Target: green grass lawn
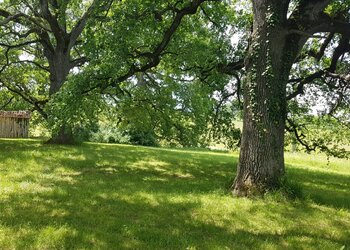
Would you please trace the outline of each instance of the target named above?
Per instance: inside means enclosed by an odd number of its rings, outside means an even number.
[[[254,249],[350,249],[350,162],[343,160],[332,160],[328,167],[325,157],[300,154],[287,154],[286,159],[288,177],[302,185],[306,199],[290,200],[274,195],[261,199],[232,198],[228,190],[234,176],[238,154],[219,153],[200,151],[159,149],[119,145],[87,144],[78,147],[42,145],[38,140],[0,140],[0,249]]]

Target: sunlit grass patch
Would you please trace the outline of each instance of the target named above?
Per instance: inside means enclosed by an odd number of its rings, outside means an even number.
[[[161,149],[121,145],[95,144],[91,143],[76,147],[42,145],[40,141],[31,140],[0,140],[0,249],[253,249],[339,249],[344,246],[350,246],[350,172],[349,161],[332,159],[329,165],[324,163],[324,158],[303,154],[287,154],[287,178],[300,185],[305,196],[303,199],[282,199],[271,194],[263,199],[232,198],[229,189],[234,176],[237,162],[237,154],[184,150]]]

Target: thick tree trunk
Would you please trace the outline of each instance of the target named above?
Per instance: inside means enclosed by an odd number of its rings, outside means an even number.
[[[59,50],[56,50],[54,54],[49,61],[50,63],[50,87],[49,92],[50,96],[55,94],[59,91],[66,80],[71,68],[70,65],[70,57],[68,53],[69,52],[64,52],[64,48],[63,48]]]
[[[50,63],[50,84],[49,95],[51,96],[57,93],[61,89],[63,85],[66,80],[71,68],[70,65],[70,57],[68,52],[64,52],[68,49],[61,48],[63,49],[56,49],[55,53],[51,56],[49,61]],[[72,130],[67,124],[64,124],[55,135],[54,133],[47,143],[52,144],[74,144],[75,142]]]
[[[246,60],[246,68],[248,72],[244,87],[244,120],[239,162],[236,177],[232,189],[234,195],[240,196],[244,196],[264,193],[267,190],[275,188],[279,186],[280,180],[284,173],[284,139],[286,111],[286,86],[291,67],[298,51],[298,47],[292,44],[293,42],[284,29],[282,24],[284,19],[285,6],[281,3],[274,1],[261,0],[254,1],[254,22],[252,38],[249,54]]]
[[[71,145],[75,144],[75,142],[73,134],[71,129],[69,128],[61,127],[57,134],[55,134],[52,138],[47,141],[48,144],[58,144],[67,145]]]

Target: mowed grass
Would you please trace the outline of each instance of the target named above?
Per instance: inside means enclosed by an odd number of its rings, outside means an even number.
[[[286,156],[288,178],[301,184],[305,195],[305,199],[289,200],[276,195],[271,195],[263,199],[232,198],[229,190],[237,165],[237,154],[219,153],[200,151],[159,149],[121,145],[87,144],[78,147],[42,145],[39,140],[0,140],[0,249],[350,249],[350,162],[343,160],[332,160],[328,166],[325,158],[300,154],[290,154]]]

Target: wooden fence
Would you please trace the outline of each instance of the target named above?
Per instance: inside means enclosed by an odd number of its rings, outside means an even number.
[[[26,111],[0,111],[0,138],[28,138],[29,130],[29,123],[31,115],[31,113]]]

